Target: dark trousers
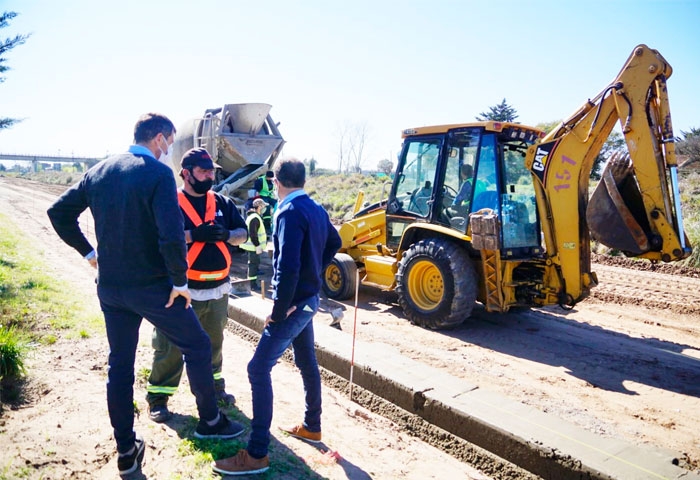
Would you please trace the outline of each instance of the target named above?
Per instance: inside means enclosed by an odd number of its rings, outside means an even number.
[[[135,434],[133,429],[134,419],[133,391],[135,358],[142,318],[146,319],[167,336],[183,353],[192,393],[195,397],[200,418],[206,421],[212,420],[218,416],[212,373],[210,340],[202,328],[192,308],[185,309],[185,299],[179,296],[171,307],[165,308],[171,289],[169,284],[161,284],[135,288],[98,286],[97,290],[101,308],[104,314],[110,351],[108,361],[107,399],[110,418],[119,454],[128,451],[134,444]]]
[[[152,345],[154,349],[153,362],[147,388],[147,400],[150,406],[167,404],[168,398],[177,391],[181,378],[184,366],[183,355],[179,348],[171,343],[159,328],[154,328],[152,338]],[[213,376],[216,390],[225,390],[225,381],[222,375],[222,365],[223,361],[222,348],[224,336],[224,329],[228,319],[227,309],[228,305],[228,294],[218,299],[203,301],[193,300],[191,304],[204,330],[207,334],[211,342]]]
[[[249,363],[247,369],[252,391],[253,411],[250,439],[247,446],[248,451],[254,458],[261,458],[267,455],[270,439],[270,429],[273,413],[273,393],[271,381],[271,370],[289,346],[293,347],[295,364],[300,370],[305,392],[305,407],[304,426],[311,432],[321,432],[321,380],[314,347],[313,317],[319,307],[319,299],[316,295],[298,304],[296,310],[283,321],[270,323],[264,330],[252,359]]]
[[[248,279],[253,283],[257,284],[257,280],[258,276],[260,261],[260,255],[255,252],[257,251],[248,251]]]

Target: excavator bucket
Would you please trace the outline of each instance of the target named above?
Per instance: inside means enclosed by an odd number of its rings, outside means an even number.
[[[586,213],[586,218],[592,238],[611,248],[619,250],[629,256],[636,256],[651,250],[648,233],[650,229],[641,196],[628,155],[624,154],[613,155],[604,171],[600,181],[589,201]]]

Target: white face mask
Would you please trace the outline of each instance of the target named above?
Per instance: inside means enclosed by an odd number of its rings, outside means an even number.
[[[161,153],[158,158],[159,161],[169,166],[171,162],[170,158],[172,153],[172,146],[167,143],[167,139],[164,135],[163,137],[166,143],[167,148],[164,152],[160,146],[158,147]]]

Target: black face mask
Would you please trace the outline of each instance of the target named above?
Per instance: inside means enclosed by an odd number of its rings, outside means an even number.
[[[212,188],[213,184],[213,180],[209,179],[202,181],[196,179],[192,173],[190,176],[191,180],[190,183],[194,191],[198,194],[204,194]]]

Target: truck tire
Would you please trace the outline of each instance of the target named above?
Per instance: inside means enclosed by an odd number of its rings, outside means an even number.
[[[397,284],[398,301],[408,319],[414,324],[426,328],[435,330],[455,327],[469,317],[476,301],[477,291],[477,276],[472,262],[465,250],[445,238],[423,239],[410,247],[401,258],[396,276]]]
[[[357,282],[357,266],[353,258],[346,254],[342,253],[337,253],[334,258],[325,270],[323,276],[322,289],[329,298],[337,300],[345,300],[351,298],[356,290]]]

